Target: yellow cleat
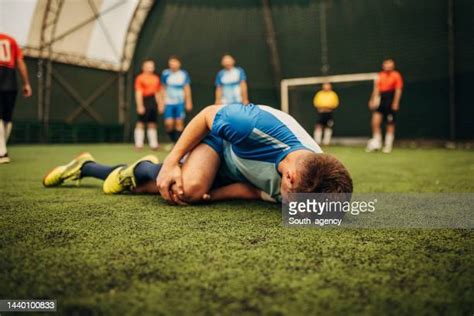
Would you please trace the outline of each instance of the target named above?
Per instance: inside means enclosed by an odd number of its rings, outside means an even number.
[[[156,164],[159,163],[159,159],[153,155],[147,155],[137,161],[131,165],[127,167],[119,167],[113,170],[106,179],[103,184],[103,189],[104,193],[109,194],[117,194],[121,193],[125,191],[129,191],[137,186],[136,181],[134,174],[134,170],[136,166],[140,163],[144,161],[149,161]]]
[[[79,180],[81,176],[81,169],[84,164],[95,160],[90,153],[85,152],[74,158],[71,162],[66,165],[59,166],[50,171],[43,179],[43,185],[46,187],[53,187],[61,185],[65,181]]]

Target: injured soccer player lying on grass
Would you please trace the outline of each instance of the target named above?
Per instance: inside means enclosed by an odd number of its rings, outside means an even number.
[[[212,105],[205,108],[191,120],[173,149],[162,164],[152,155],[143,158],[129,166],[124,165],[108,166],[97,163],[89,153],[83,153],[66,165],[56,167],[43,178],[44,187],[55,187],[69,180],[76,180],[86,177],[92,177],[104,180],[103,189],[106,194],[115,194],[126,192],[159,194],[169,203],[182,205],[210,201],[238,199],[249,199],[279,202],[287,198],[289,193],[353,193],[352,180],[347,170],[339,160],[324,153],[308,133],[289,115],[267,106],[250,104],[248,105],[230,104],[228,105]]]

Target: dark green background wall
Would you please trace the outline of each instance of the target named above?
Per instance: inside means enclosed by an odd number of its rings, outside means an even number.
[[[449,134],[448,79],[448,49],[447,0],[325,0],[328,38],[329,74],[340,74],[378,71],[383,58],[389,56],[394,58],[405,79],[405,88],[399,118],[398,134],[402,137],[447,138]],[[232,53],[247,72],[251,101],[279,107],[278,91],[274,87],[269,51],[265,41],[265,32],[262,16],[261,1],[255,0],[157,0],[142,30],[136,52],[133,73],[139,73],[140,60],[147,58],[156,59],[159,71],[165,68],[168,55],[177,54],[183,59],[183,66],[191,74],[195,111],[213,102],[214,78],[219,68],[220,56],[226,52]],[[284,78],[322,75],[321,66],[320,11],[322,1],[299,1],[271,0],[271,8]],[[456,0],[456,62],[457,138],[474,138],[473,109],[469,92],[474,80],[474,21],[474,3],[469,0]],[[369,136],[367,101],[371,88],[371,83],[353,84],[341,84],[334,86],[341,98],[341,105],[336,114],[337,123],[336,136]],[[310,130],[316,118],[311,102],[316,86],[295,88],[290,91],[291,113]],[[113,74],[105,72],[63,65],[59,65],[59,70],[86,96],[97,84]],[[99,109],[109,123],[117,122],[117,99],[112,89],[95,103],[94,108]],[[71,101],[60,89],[54,95],[53,104],[60,114],[56,117],[59,122],[70,109]],[[34,99],[18,106],[16,120],[28,120],[36,118]],[[91,121],[86,115],[78,121],[84,122]]]
[[[123,127],[118,124],[118,106],[117,97],[118,85],[117,80],[89,106],[103,119],[100,125],[93,118],[84,111],[80,113],[72,124],[66,123],[66,119],[80,106],[57,80],[53,79],[51,95],[50,122],[46,130],[38,119],[38,61],[34,59],[26,59],[33,91],[32,98],[26,99],[19,95],[14,117],[14,128],[11,141],[20,143],[43,142],[41,141],[66,143],[77,142],[119,142],[123,140]],[[53,66],[55,73],[59,75],[66,84],[72,87],[81,99],[86,100],[104,83],[117,77],[117,73],[63,64],[55,64]]]
[[[456,99],[458,107],[456,116],[457,134],[460,138],[474,138],[474,101],[473,97],[474,79],[474,1],[470,0],[457,0],[455,14],[456,22]]]

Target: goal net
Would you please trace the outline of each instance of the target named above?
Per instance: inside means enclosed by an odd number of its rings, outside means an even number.
[[[313,105],[313,98],[316,92],[322,89],[322,84],[328,82],[332,84],[334,90],[338,95],[341,103],[334,113],[335,121],[334,135],[338,137],[366,137],[370,134],[368,101],[373,88],[374,82],[377,79],[378,73],[359,73],[357,74],[347,74],[327,76],[285,79],[281,81],[281,110],[290,114],[303,125],[308,132],[312,133],[314,126],[318,119],[318,115]]]

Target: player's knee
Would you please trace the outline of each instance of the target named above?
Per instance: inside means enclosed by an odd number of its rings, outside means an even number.
[[[382,122],[382,121],[377,118],[376,118],[374,119],[373,119],[371,124],[373,128],[374,127],[380,127]]]
[[[203,200],[202,199],[203,195],[207,193],[201,182],[194,179],[192,180],[187,180],[183,179],[184,199],[186,202],[191,203],[195,203]]]
[[[391,121],[393,122],[387,122],[387,126],[386,129],[388,133],[394,133],[395,131],[395,122]]]
[[[165,126],[165,130],[168,132],[172,131],[174,126],[173,121],[167,120],[164,125]]]
[[[184,124],[183,120],[177,120],[176,123],[176,130],[180,131],[184,130]]]

